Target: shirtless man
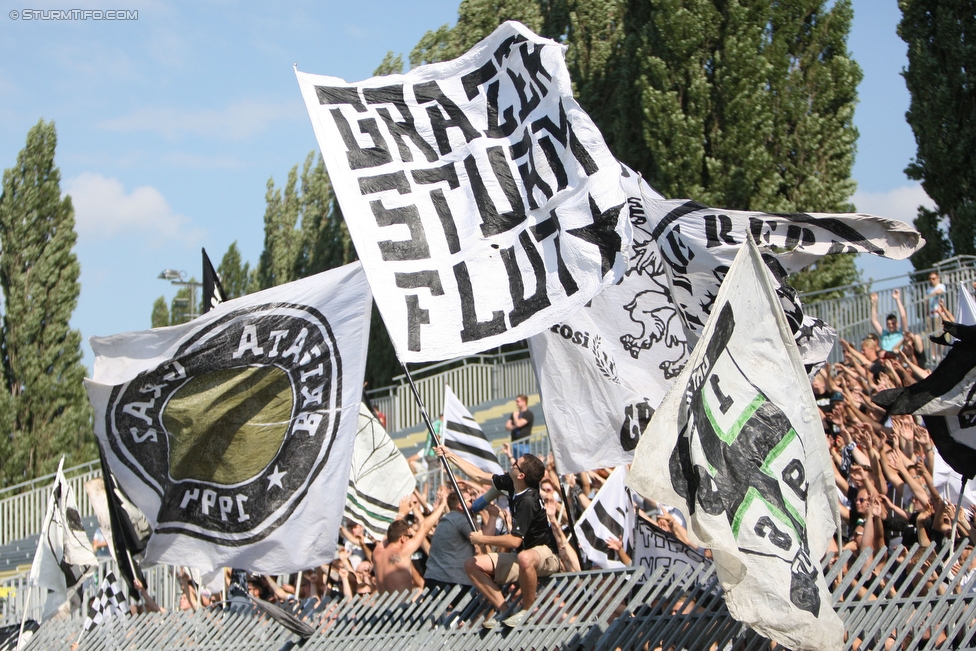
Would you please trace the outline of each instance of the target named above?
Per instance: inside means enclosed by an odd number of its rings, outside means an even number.
[[[402,519],[397,519],[389,526],[386,539],[377,544],[373,552],[373,560],[378,592],[382,593],[408,590],[414,587],[411,555],[418,550],[427,534],[442,515],[446,507],[446,492],[442,492],[430,515],[423,520],[417,533],[411,537],[410,526]]]

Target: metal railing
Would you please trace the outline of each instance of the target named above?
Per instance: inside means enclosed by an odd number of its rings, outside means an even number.
[[[51,474],[36,479],[3,489],[0,493],[0,545],[23,539],[38,533],[42,524],[55,475]],[[86,481],[101,476],[100,462],[96,459],[90,462],[62,470],[67,480],[73,489],[80,515],[84,518],[94,514],[83,486]]]
[[[537,393],[537,382],[526,349],[517,352],[476,356],[440,363],[413,373],[414,382],[431,418],[435,418],[443,412],[444,389],[445,384],[449,385],[463,404],[476,405],[495,400],[512,397],[521,393],[528,394]],[[392,433],[421,424],[420,411],[404,374],[394,378],[394,385],[366,392],[373,406],[386,414],[388,431]]]
[[[930,367],[939,361],[944,353],[940,346],[929,345],[928,336],[941,333],[941,326],[929,317],[928,281],[913,282],[910,276],[900,276],[801,295],[805,313],[819,318],[837,330],[839,336],[857,346],[860,341],[870,333],[877,333],[871,322],[870,293],[877,293],[879,298],[877,312],[879,324],[884,327],[887,314],[900,315],[891,292],[898,288],[906,313],[908,330],[922,336],[928,363]],[[976,276],[976,256],[958,256],[942,263],[936,267],[915,272],[915,277],[926,278],[929,271],[937,271],[946,289],[943,299],[948,310],[955,315],[957,309],[958,289],[961,284],[971,293]],[[816,297],[826,292],[842,292],[845,296],[817,302]],[[901,286],[874,291],[871,286],[885,284],[898,280],[905,281]],[[829,361],[841,361],[843,351],[836,345]]]
[[[406,592],[338,599],[294,601],[285,606],[314,629],[313,635],[299,646],[305,651],[371,649],[562,649],[604,650],[653,648],[694,650],[711,648],[759,651],[771,648],[770,642],[733,619],[727,609],[712,565],[706,564],[693,569],[679,564],[659,567],[649,576],[640,568],[555,575],[540,582],[534,609],[516,628],[498,627],[488,632],[480,627],[491,607],[476,593]],[[946,547],[895,548],[888,554],[865,553],[859,556],[847,551],[824,564],[833,607],[845,625],[844,649],[971,649],[976,641],[976,597],[963,572],[951,573],[963,550]],[[244,605],[194,611],[145,614],[107,623],[81,636],[82,615],[42,623],[26,649],[62,648],[80,640],[80,650],[111,649],[288,650],[301,643],[297,636]],[[517,609],[518,598],[510,592],[502,617]],[[929,575],[937,579],[935,588],[924,581]]]

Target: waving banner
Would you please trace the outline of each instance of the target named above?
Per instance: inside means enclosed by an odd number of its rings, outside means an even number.
[[[389,75],[351,84],[339,78],[296,73],[314,130],[351,235],[399,357],[404,362],[439,360],[470,354],[527,337],[570,316],[623,273],[630,236],[617,165],[595,125],[574,100],[561,44],[539,37],[520,24],[509,21],[457,60],[415,68],[405,75]]]
[[[505,472],[497,461],[497,455],[480,426],[462,402],[458,399],[449,386],[445,385],[444,413],[443,418],[444,423],[441,433],[442,444],[453,451],[460,457],[473,464],[480,469],[491,474],[501,474]]]
[[[669,273],[675,301],[682,313],[691,345],[697,340],[714,305],[719,287],[737,253],[750,236],[763,250],[763,258],[773,275],[777,294],[800,349],[805,364],[812,365],[824,362],[837,335],[821,321],[804,315],[796,292],[784,282],[787,275],[801,270],[826,255],[845,253],[866,253],[896,260],[905,259],[925,244],[919,233],[904,223],[867,214],[851,213],[834,214],[818,213],[778,214],[729,210],[707,207],[688,200],[664,201],[645,196],[652,239],[658,243]]]
[[[617,552],[609,547],[606,541],[610,538],[618,539],[627,555],[633,557],[634,551],[635,507],[625,484],[627,473],[627,466],[620,466],[614,470],[586,509],[580,516],[575,525],[576,534],[581,550],[597,568],[610,569],[626,567],[619,559]]]
[[[832,468],[812,391],[764,263],[752,241],[741,249],[715,300],[715,307],[684,370],[652,419],[647,433],[637,446],[628,484],[644,496],[679,506],[688,517],[689,534],[695,544],[710,548],[731,614],[770,639],[791,649],[839,649],[843,641],[843,624],[833,609],[820,564],[838,519]]]
[[[645,580],[660,568],[679,567],[678,574],[672,575],[672,580],[681,576],[680,572],[690,573],[711,562],[702,553],[679,540],[673,533],[665,531],[642,516],[636,519],[634,564],[646,568]]]
[[[44,620],[58,613],[65,615],[71,610],[80,606],[84,580],[97,568],[98,562],[83,526],[71,485],[67,481],[62,471],[63,457],[57,470],[29,575],[29,585],[46,589],[47,595],[43,612]]]
[[[376,417],[369,409],[363,402],[360,407],[358,432],[356,438],[348,489],[344,512],[347,518],[364,526],[376,541],[385,539],[388,527],[397,516],[400,500],[410,494],[415,486],[415,479],[405,458]]]
[[[626,210],[633,230],[629,261],[623,280],[600,293],[577,313],[528,339],[546,418],[551,445],[559,472],[570,473],[629,464],[640,436],[685,363],[688,351],[681,319],[671,297],[663,259],[651,233],[641,195],[661,199],[635,172],[622,165],[622,182],[627,198]]]
[[[85,381],[95,413],[95,433],[104,446],[109,467],[128,496],[146,515],[154,529],[146,551],[146,561],[190,566],[206,571],[225,566],[244,568],[261,574],[288,572],[315,566],[332,559],[345,501],[324,496],[345,496],[360,408],[371,306],[370,292],[359,262],[224,303],[187,324],[90,340],[96,356],[93,380]]]

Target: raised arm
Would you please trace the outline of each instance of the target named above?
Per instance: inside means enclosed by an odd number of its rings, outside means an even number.
[[[873,292],[870,296],[871,312],[870,320],[873,327],[879,336],[883,334],[883,329],[878,319],[877,308],[878,310],[878,294]]]
[[[437,446],[435,449],[437,455],[445,458],[456,466],[466,474],[474,481],[485,486],[492,486],[492,475],[482,470],[473,464],[457,456],[454,452],[443,446]]]

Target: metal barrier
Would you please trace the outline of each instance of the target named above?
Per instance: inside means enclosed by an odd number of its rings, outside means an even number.
[[[923,337],[930,368],[942,358],[943,348],[928,344],[928,335],[941,333],[941,328],[929,316],[928,292],[930,288],[928,281],[912,282],[910,277],[897,277],[868,283],[861,283],[837,289],[801,295],[805,313],[819,318],[837,330],[839,336],[857,346],[864,336],[876,332],[871,323],[871,311],[870,298],[872,284],[879,284],[903,278],[907,281],[902,286],[878,290],[878,320],[883,328],[887,314],[898,314],[897,306],[891,294],[896,288],[900,291],[907,318],[907,329]],[[976,276],[976,259],[972,256],[960,256],[949,260],[936,267],[916,272],[916,277],[926,278],[929,271],[937,271],[947,291],[943,296],[947,308],[952,314],[956,314],[958,298],[958,289],[961,284],[971,293]],[[841,291],[845,296],[828,300],[816,301],[817,294]],[[843,356],[840,346],[835,346],[829,361],[841,361]]]
[[[27,538],[39,532],[46,512],[47,504],[55,474],[51,474],[31,481],[6,488],[0,491],[0,545]],[[87,494],[84,489],[84,482],[101,475],[100,462],[96,460],[63,470],[68,483],[72,486],[81,518],[93,515]]]
[[[556,575],[540,583],[534,611],[516,628],[481,629],[490,606],[477,593],[400,593],[291,603],[285,606],[315,629],[312,637],[300,645],[304,651],[370,649],[561,649],[611,650],[618,649],[729,649],[755,651],[770,649],[770,642],[733,619],[728,612],[712,565],[695,568],[675,565],[656,569],[649,577],[639,568]],[[856,557],[848,551],[825,564],[834,607],[845,624],[845,649],[942,649],[971,648],[976,641],[976,592],[950,571],[962,552],[945,548],[896,548],[888,555],[867,553]],[[80,639],[80,650],[111,649],[289,650],[300,644],[298,637],[245,605],[160,614],[145,614],[107,623],[81,636],[82,615],[43,623],[26,648],[32,650],[62,648]],[[931,572],[945,593],[924,584],[922,572]],[[517,599],[510,593],[503,617],[516,608]]]
[[[538,392],[536,379],[526,349],[514,352],[491,355],[481,355],[445,362],[427,367],[413,374],[414,382],[431,418],[435,419],[443,412],[444,385],[449,384],[462,403],[472,406],[521,394],[532,394]],[[386,414],[388,432],[396,432],[422,423],[420,411],[404,374],[394,378],[394,385],[366,392],[373,406]]]

